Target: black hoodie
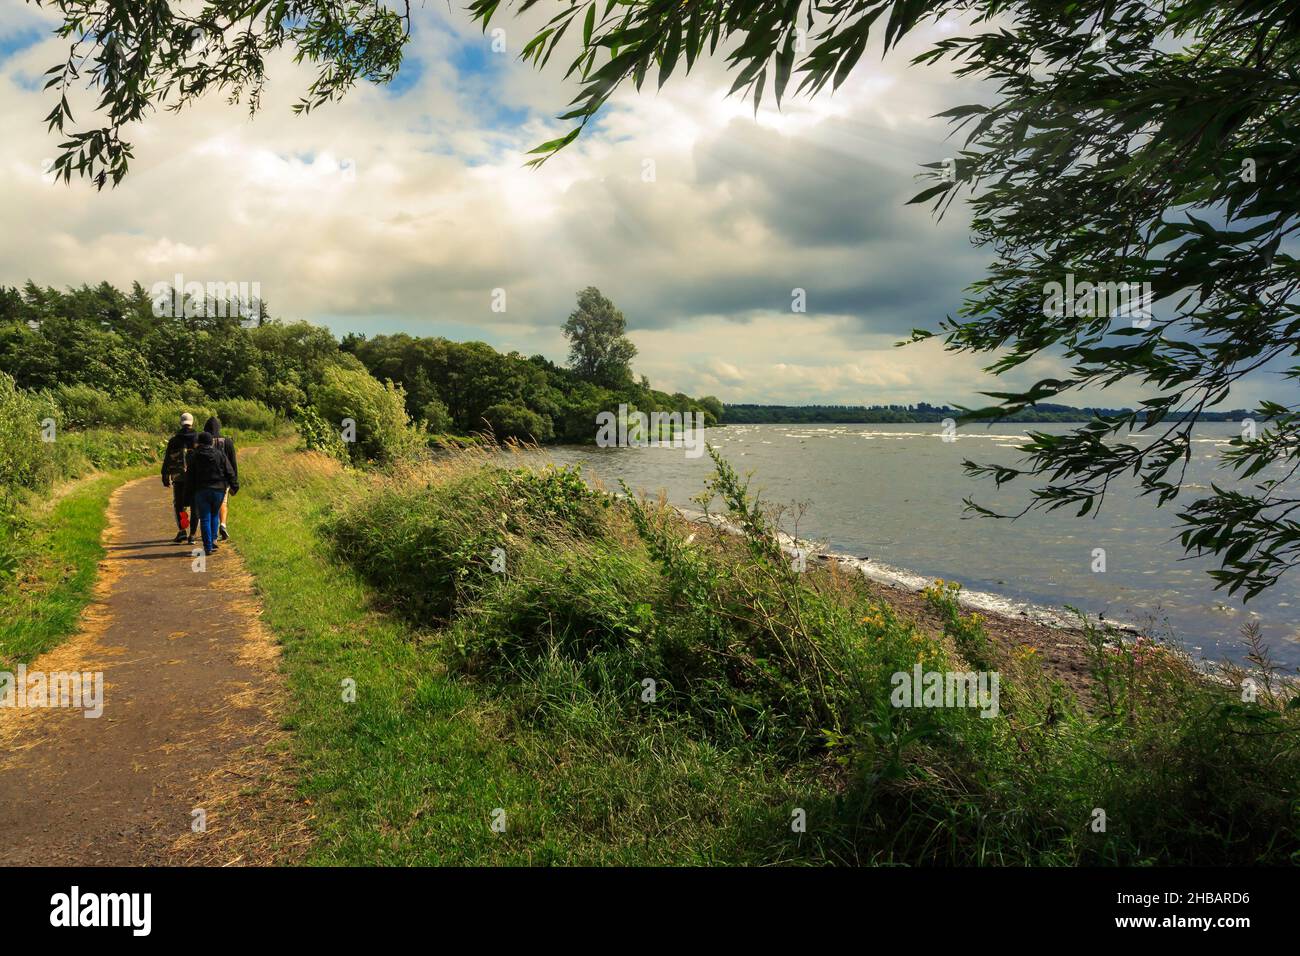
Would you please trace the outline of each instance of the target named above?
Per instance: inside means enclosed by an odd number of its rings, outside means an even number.
[[[221,424],[217,416],[211,416],[205,424],[204,430],[213,436],[213,445],[224,453],[230,464],[237,481],[238,470],[235,445],[231,439],[221,435]]]
[[[238,480],[228,459],[220,450],[209,444],[199,444],[188,453],[186,479],[190,489],[195,491],[204,489],[229,490],[232,494],[237,493],[239,486]]]

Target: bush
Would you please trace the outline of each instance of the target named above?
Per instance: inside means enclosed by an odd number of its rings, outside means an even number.
[[[306,449],[321,452],[345,464],[349,461],[348,446],[343,440],[340,432],[322,418],[311,405],[298,410],[294,422],[302,438]]]
[[[352,565],[408,617],[424,623],[445,621],[453,608],[460,583],[469,576],[489,569],[493,548],[503,543],[505,531],[500,520],[483,520],[482,509],[473,506],[491,492],[491,482],[477,475],[466,479],[426,486],[391,481],[352,507],[342,510],[325,528],[338,554]]]
[[[422,411],[422,417],[426,430],[432,434],[439,435],[449,433],[454,426],[454,421],[446,404],[439,399],[434,398],[426,403]]]
[[[16,388],[12,377],[0,372],[0,580],[16,575],[28,521],[21,506],[25,493],[43,491],[57,481],[79,477],[94,470],[117,468],[158,460],[160,439],[144,432],[126,429],[75,431],[66,428],[67,421],[49,393],[29,393]],[[104,393],[81,387],[74,394],[72,421],[99,420],[104,417]],[[42,422],[53,422],[52,434],[45,431]],[[45,440],[46,433],[54,440]]]
[[[139,431],[92,429],[78,432],[64,432],[52,448],[55,472],[58,478],[75,478],[95,470],[109,470],[160,461],[166,441],[157,435]]]
[[[526,469],[473,467],[444,480],[419,482],[404,474],[381,484],[368,496],[337,513],[326,528],[339,554],[374,584],[408,616],[423,624],[447,620],[465,593],[471,593],[491,574],[495,548],[504,549],[506,562],[513,562],[528,544],[548,539],[551,534],[585,537],[598,535],[604,503],[601,496],[587,489],[576,469],[552,468],[538,474]],[[464,459],[450,466],[462,470]]]
[[[405,408],[405,395],[402,389],[389,382],[381,383],[363,370],[329,367],[314,392],[315,410],[331,427],[343,430],[345,420],[355,422],[355,441],[348,442],[348,452],[354,462],[374,461],[383,463],[397,460],[414,452],[422,444],[419,437],[411,427]]]
[[[112,399],[108,392],[85,385],[61,385],[50,393],[51,397],[63,413],[65,423],[69,428],[80,429],[98,427],[108,423]]]
[[[977,670],[993,670],[992,649],[985,633],[980,615],[976,613],[962,614],[959,598],[961,587],[958,582],[946,582],[940,579],[924,589],[922,595],[927,605],[940,615],[946,635],[951,639],[964,660]]]
[[[511,403],[502,403],[491,406],[484,411],[483,416],[498,441],[514,440],[541,443],[549,441],[555,436],[550,419],[520,405]]]
[[[222,423],[223,428],[262,433],[268,435],[275,434],[281,426],[281,420],[272,409],[255,400],[237,398],[220,400],[215,404],[215,413]],[[202,427],[203,421],[197,421],[198,426]]]
[[[208,417],[216,413],[225,428],[275,435],[281,423],[274,411],[261,403],[246,399],[225,399],[212,405],[205,399],[186,398],[178,394],[150,402],[133,393],[112,394],[86,385],[67,385],[50,390],[48,397],[61,410],[65,427],[76,430],[112,427],[164,434],[170,434],[178,428],[181,413],[188,411],[194,416],[196,427],[201,428]],[[188,386],[177,391],[190,392]]]
[[[275,381],[264,390],[263,398],[268,406],[284,414],[293,415],[308,404],[307,394],[296,384],[286,381]]]
[[[11,492],[15,489],[43,487],[53,479],[53,442],[42,441],[42,421],[54,420],[56,438],[61,424],[58,410],[48,397],[30,394],[16,388],[13,377],[0,371],[0,493]]]

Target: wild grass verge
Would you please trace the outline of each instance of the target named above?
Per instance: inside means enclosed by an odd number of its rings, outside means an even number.
[[[0,670],[11,671],[16,664],[27,663],[78,631],[80,616],[93,591],[98,564],[105,553],[101,541],[110,494],[123,483],[147,472],[147,467],[136,466],[90,477],[74,484],[49,499],[31,494],[10,516],[0,537]]]
[[[337,561],[322,528],[337,527],[339,513],[402,488],[413,474],[382,478],[346,469],[325,455],[297,452],[275,443],[246,461],[245,489],[231,506],[231,531],[262,593],[266,622],[282,640],[303,797],[312,803],[317,844],[307,862],[319,864],[710,864],[822,859],[821,835],[793,833],[790,812],[812,793],[833,795],[818,779],[716,746],[651,708],[635,723],[627,722],[620,694],[594,687],[576,659],[557,653],[529,660],[527,695],[501,696],[486,684],[451,673],[442,624],[464,579],[451,564],[438,564],[458,581],[404,578],[398,592],[380,594],[366,579],[374,577]],[[590,502],[570,500],[571,486],[533,493],[533,479],[487,475],[484,494],[510,494],[513,480],[528,482],[533,517],[494,516],[492,525],[526,537],[534,520],[566,535],[581,536]],[[393,549],[433,562],[465,526],[449,526],[436,545],[405,534],[413,518],[390,513],[384,520],[401,534]],[[475,483],[473,457],[451,465],[443,477]],[[401,575],[401,557],[382,555],[384,575]]]
[[[631,766],[630,755],[671,751],[728,771],[686,805],[639,797],[649,829],[660,832],[682,811],[744,807],[745,837],[728,845],[731,859],[926,864],[1243,864],[1300,862],[1300,716],[1290,685],[1274,682],[1250,696],[1238,680],[1208,680],[1174,648],[1091,631],[1094,698],[1085,700],[1045,671],[1032,654],[990,643],[979,619],[960,610],[953,588],[938,583],[926,597],[944,625],[937,634],[900,615],[862,580],[830,568],[799,573],[779,545],[774,523],[723,459],[705,494],[739,535],[687,523],[660,502],[593,492],[571,470],[519,468],[477,450],[356,484],[321,518],[330,547],[420,636],[420,659],[465,681],[449,684],[507,723],[509,740],[530,739],[533,754],[569,753],[579,743],[591,767]],[[996,709],[945,699],[902,701],[900,676],[916,673],[973,693],[981,676],[999,689]],[[590,831],[570,828],[563,840],[591,840]],[[790,830],[802,809],[807,831]]]

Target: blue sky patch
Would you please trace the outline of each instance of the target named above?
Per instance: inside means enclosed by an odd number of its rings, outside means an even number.
[[[8,30],[0,31],[0,64],[12,56],[41,42],[50,37],[50,31],[45,27],[30,25]]]

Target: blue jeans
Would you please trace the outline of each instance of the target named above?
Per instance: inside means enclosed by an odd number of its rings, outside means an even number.
[[[209,554],[213,551],[217,537],[220,507],[226,493],[224,489],[201,488],[195,491],[194,500],[202,535],[203,545],[205,554]]]

